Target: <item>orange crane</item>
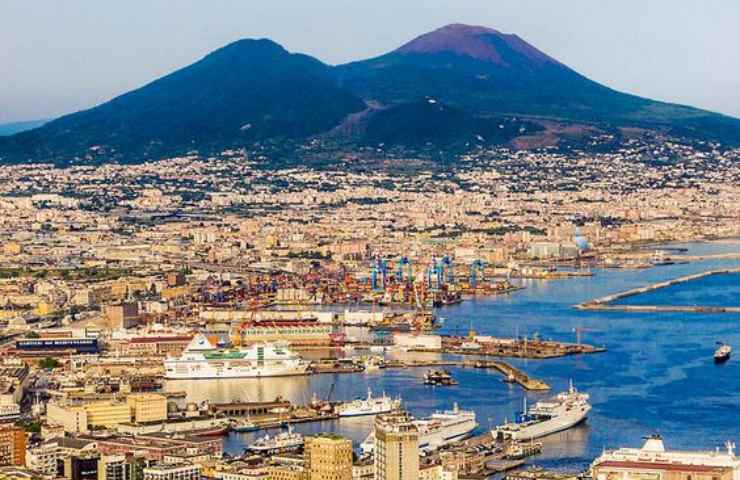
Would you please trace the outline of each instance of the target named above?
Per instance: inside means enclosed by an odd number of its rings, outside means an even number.
[[[250,313],[249,319],[241,323],[237,329],[234,336],[232,338],[232,343],[237,346],[241,346],[242,342],[242,333],[244,328],[248,325],[254,322],[258,308],[258,303],[256,297],[251,297],[249,309]]]

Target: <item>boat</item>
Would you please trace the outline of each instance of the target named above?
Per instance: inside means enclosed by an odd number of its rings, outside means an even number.
[[[258,439],[251,445],[247,447],[248,451],[256,453],[276,453],[296,450],[302,447],[304,443],[304,439],[302,435],[293,431],[290,425],[286,432],[282,432],[274,436],[266,435]]]
[[[530,408],[526,409],[526,397],[524,409],[515,423],[506,423],[497,427],[492,431],[492,435],[495,440],[512,440],[525,441],[538,438],[569,429],[585,420],[591,408],[588,394],[578,392],[571,382],[568,390],[550,399],[540,401]]]
[[[345,417],[369,415],[374,415],[398,410],[401,406],[401,402],[400,398],[394,399],[384,394],[380,397],[373,397],[369,388],[366,399],[358,399],[353,401],[340,404],[335,407],[335,413],[340,417]]]
[[[715,363],[723,363],[730,359],[732,351],[732,346],[719,342],[718,343],[718,347],[715,351],[713,357]]]
[[[439,411],[426,418],[412,420],[419,433],[419,448],[421,452],[427,454],[453,442],[465,439],[477,428],[476,415],[474,411],[460,410],[456,402],[451,410]],[[375,443],[374,433],[372,431],[360,446],[364,454],[369,454],[373,452]]]
[[[248,419],[233,419],[231,422],[231,430],[238,433],[243,433],[257,431],[260,427]]]
[[[541,442],[520,442],[514,441],[508,445],[504,452],[505,458],[511,460],[518,460],[541,453],[543,445]]]
[[[164,361],[165,379],[205,379],[267,377],[302,375],[306,374],[310,363],[288,349],[284,343],[259,343],[246,348],[231,350],[221,350],[212,345],[204,335],[198,334],[191,341],[181,356],[168,358]]]
[[[430,370],[425,373],[424,378],[424,385],[441,386],[451,386],[458,385],[459,382],[454,379],[451,375],[449,371],[445,370]]]

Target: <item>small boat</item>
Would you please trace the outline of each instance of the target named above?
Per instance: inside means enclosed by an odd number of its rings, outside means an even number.
[[[441,386],[453,386],[459,384],[451,375],[449,371],[443,370],[430,370],[425,373],[424,378],[424,385]]]
[[[732,346],[728,345],[721,342],[717,342],[719,346],[715,351],[713,357],[715,363],[723,363],[730,359],[732,351]]]
[[[248,419],[233,419],[231,423],[231,430],[238,433],[242,433],[251,432],[259,430],[259,427],[254,423]]]
[[[541,442],[521,442],[513,441],[506,449],[504,453],[506,459],[513,460],[519,460],[541,453],[543,445]]]

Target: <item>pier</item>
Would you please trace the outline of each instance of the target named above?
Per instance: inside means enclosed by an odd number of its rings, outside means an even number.
[[[740,313],[740,306],[689,306],[667,305],[614,305],[618,300],[642,294],[676,285],[701,279],[712,275],[733,274],[740,273],[740,267],[730,269],[716,269],[680,277],[666,281],[654,283],[646,286],[632,289],[618,293],[597,298],[576,305],[577,309],[588,310],[642,312],[675,312],[698,313]]]

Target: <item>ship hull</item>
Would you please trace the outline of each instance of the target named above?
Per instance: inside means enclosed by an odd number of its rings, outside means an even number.
[[[536,439],[564,431],[569,429],[583,422],[587,419],[587,414],[589,410],[572,415],[565,415],[554,418],[522,427],[519,431],[508,432],[508,437],[514,440],[525,441]]]
[[[304,363],[289,365],[242,366],[232,367],[227,363],[222,366],[215,366],[206,362],[191,362],[165,361],[165,378],[172,380],[226,379],[239,378],[255,378],[278,377],[308,375],[308,364]]]
[[[382,414],[391,412],[393,409],[389,407],[388,409],[376,410],[352,410],[338,413],[338,416],[342,418],[347,417],[368,416]]]

